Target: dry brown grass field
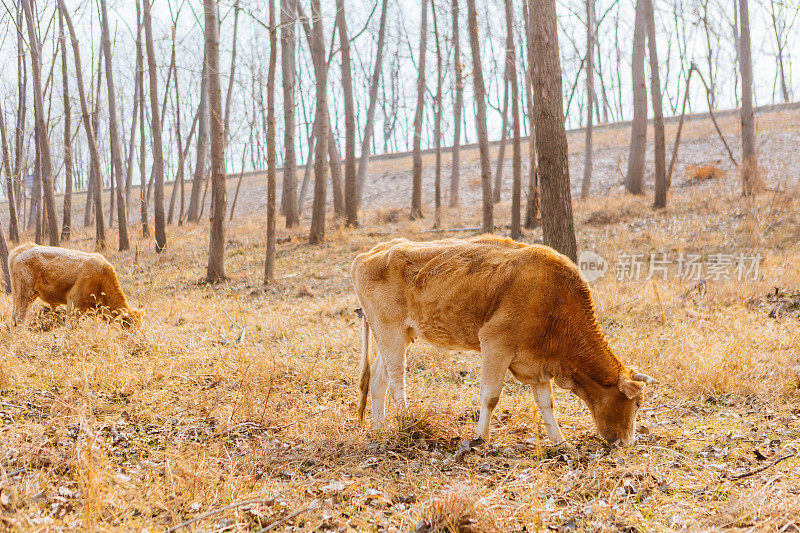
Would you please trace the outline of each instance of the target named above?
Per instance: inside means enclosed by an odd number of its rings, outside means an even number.
[[[125,254],[106,250],[132,303],[147,310],[140,330],[128,330],[92,317],[69,317],[36,307],[26,328],[9,329],[10,297],[0,296],[0,508],[0,528],[12,530],[353,531],[715,530],[719,529],[797,531],[800,526],[800,382],[800,199],[791,188],[775,188],[747,201],[738,196],[737,173],[728,171],[726,177],[689,187],[674,187],[667,210],[653,212],[649,200],[616,193],[574,204],[579,248],[597,251],[613,265],[626,253],[759,253],[762,257],[756,281],[661,279],[618,280],[613,270],[592,285],[598,315],[616,355],[662,382],[647,393],[636,445],[622,450],[600,443],[587,407],[565,391],[556,391],[555,412],[571,448],[549,446],[530,389],[508,378],[492,424],[492,442],[457,461],[454,452],[475,427],[480,369],[476,353],[444,353],[415,342],[408,354],[409,411],[398,416],[390,400],[388,421],[379,427],[358,427],[356,417],[360,325],[348,273],[354,255],[393,235],[423,240],[456,234],[425,232],[433,221],[407,221],[405,196],[394,198],[400,214],[379,206],[362,212],[363,228],[329,230],[324,246],[308,246],[305,231],[279,231],[276,284],[262,286],[265,223],[261,215],[241,211],[229,227],[226,265],[229,282],[213,286],[203,284],[208,224],[168,227],[169,247],[158,256],[151,241],[139,238]],[[478,226],[478,206],[468,203],[460,213],[445,212],[445,227]],[[764,166],[767,183],[786,183],[785,170]],[[79,232],[68,246],[90,250],[92,234]],[[496,210],[498,223],[509,220],[506,201]],[[525,242],[541,240],[540,229],[525,233]]]

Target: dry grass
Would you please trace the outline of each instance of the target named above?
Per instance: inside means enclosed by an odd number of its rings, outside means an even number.
[[[27,328],[0,331],[0,528],[28,530],[163,530],[184,523],[197,530],[385,530],[462,531],[563,529],[745,529],[794,531],[800,521],[800,461],[794,456],[740,480],[734,477],[770,464],[800,448],[797,291],[800,287],[800,201],[792,194],[771,192],[747,201],[698,186],[673,192],[668,209],[654,212],[647,199],[616,196],[575,202],[579,248],[596,250],[614,265],[622,253],[757,252],[763,256],[760,277],[753,282],[670,280],[617,281],[612,271],[593,285],[599,317],[619,358],[657,377],[663,384],[649,394],[640,416],[641,432],[636,447],[612,450],[600,443],[586,406],[563,391],[556,391],[556,414],[575,453],[549,447],[529,388],[509,379],[493,422],[491,444],[457,461],[453,453],[474,428],[480,368],[474,353],[446,354],[416,343],[408,354],[408,392],[412,407],[397,417],[390,400],[386,424],[359,429],[356,416],[360,329],[347,271],[355,254],[396,234],[423,239],[449,234],[421,234],[433,221],[408,221],[405,211],[364,212],[364,230],[330,230],[325,246],[307,246],[304,232],[281,231],[277,259],[278,283],[262,286],[263,219],[236,218],[227,237],[227,283],[211,286],[197,282],[204,274],[208,226],[169,227],[170,247],[158,256],[148,240],[138,240],[132,252],[107,251],[132,302],[147,307],[143,327],[133,332],[90,317],[75,319],[40,311]],[[446,227],[477,226],[477,209],[443,213]],[[0,321],[10,317],[10,297],[0,297]],[[71,245],[90,249],[89,235],[78,234]],[[497,220],[509,219],[505,202],[496,211]],[[524,235],[528,243],[542,238],[538,230]]]

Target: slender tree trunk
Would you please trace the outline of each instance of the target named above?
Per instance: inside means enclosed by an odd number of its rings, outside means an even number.
[[[378,91],[382,69],[382,64],[386,30],[387,4],[387,0],[382,0],[382,7],[375,62],[370,84],[369,99],[369,104],[367,110],[366,122],[362,138],[361,151],[357,173],[357,188],[358,186],[357,201],[359,206],[363,196],[363,189],[370,156],[370,146],[374,125],[374,114],[377,102]]]
[[[752,100],[753,79],[752,74],[751,47],[748,0],[739,0],[740,30],[741,37],[740,66],[742,85],[741,127],[742,149],[742,160],[741,171],[743,196],[749,196],[755,194],[760,183],[757,155],[755,145],[754,114]]]
[[[308,146],[308,152],[304,169],[304,175],[298,198],[298,209],[301,213],[305,202],[306,194],[312,171],[312,163],[314,155],[316,138],[314,133],[312,130],[312,134],[309,138],[307,146]],[[314,123],[314,127],[316,127],[316,123]]]
[[[655,197],[654,202],[654,208],[665,208],[667,203],[667,188],[665,138],[661,88],[660,80],[653,6],[652,0],[643,0],[646,4],[646,21],[650,71],[650,87],[653,112],[654,136]]]
[[[0,263],[2,266],[5,288],[5,292],[10,295],[11,291],[11,283],[10,272],[8,262],[8,256],[9,252],[7,243],[1,225],[0,226]]]
[[[224,136],[226,147],[228,142],[230,129],[229,130],[231,102],[235,79],[237,47],[238,24],[240,7],[240,0],[235,0],[233,8],[234,10],[233,43],[232,47],[229,78],[226,96],[224,120]]]
[[[314,193],[311,224],[309,239],[309,244],[319,244],[324,241],[326,196],[326,177],[328,138],[327,101],[327,66],[325,58],[325,49],[320,0],[311,0],[311,5],[313,25],[311,54],[314,65],[316,84],[316,113],[315,126],[316,148],[314,166]]]
[[[523,0],[523,14],[525,21],[527,59],[526,84],[526,98],[528,106],[529,136],[529,168],[528,193],[526,202],[525,225],[526,229],[533,229],[538,226],[539,214],[539,194],[538,165],[536,149],[536,142],[533,97],[532,91],[533,81],[533,61],[532,18],[533,14],[530,8],[528,0]]]
[[[350,49],[350,44],[347,27],[344,0],[336,0],[341,51],[342,75],[342,90],[344,94],[345,134],[346,138],[345,143],[345,222],[347,227],[358,227],[358,203],[355,149],[355,117],[353,96]]]
[[[41,76],[41,49],[29,0],[21,0],[26,16],[29,40],[29,46],[31,57],[31,68],[33,76],[34,100],[35,128],[43,192],[45,213],[48,226],[49,242],[50,246],[58,246],[60,242],[60,236],[56,214],[53,184],[53,174],[48,125],[45,118],[42,81]]]
[[[134,89],[133,110],[132,114],[127,157],[125,183],[125,210],[129,215],[131,211],[131,202],[133,167],[134,162],[137,119],[139,114],[140,86],[138,82],[139,67],[137,54],[137,70],[134,85]],[[137,31],[137,42],[141,38],[138,34],[141,30],[141,25]]]
[[[24,191],[23,182],[25,170],[23,162],[27,103],[27,71],[25,59],[23,35],[22,29],[23,21],[23,11],[21,5],[18,1],[17,24],[17,30],[18,71],[17,75],[18,85],[18,97],[17,120],[15,134],[15,158],[14,173],[16,192],[21,192],[22,196],[17,193],[16,198],[22,198],[20,206],[24,208]],[[19,236],[19,223],[25,224],[24,209],[23,213],[17,216],[17,220],[10,223],[17,225],[17,236]]]
[[[477,110],[477,132],[480,156],[481,172],[483,215],[482,232],[487,233],[494,232],[493,211],[493,201],[487,127],[486,122],[486,97],[481,60],[477,16],[475,5],[475,0],[467,0],[468,8],[468,27],[470,35],[470,42],[472,54],[474,91]]]
[[[428,0],[421,0],[422,12],[421,17],[417,88],[417,95],[416,110],[414,122],[412,185],[411,220],[423,217],[422,206],[422,170],[421,145],[422,125],[424,117],[425,95],[426,82],[425,78],[427,39],[427,22]]]
[[[501,137],[498,152],[498,156],[496,164],[496,170],[494,179],[493,194],[493,201],[498,204],[501,200],[502,184],[505,157],[506,143],[508,132],[508,64],[506,59],[504,73],[503,77],[504,93],[501,126]],[[509,54],[506,51],[506,56]]]
[[[103,59],[102,54],[98,57],[97,68],[96,81],[94,85],[94,91],[91,116],[91,123],[96,136],[99,129],[100,103],[102,80]],[[93,165],[90,170],[87,186],[87,192],[85,201],[84,218],[84,227],[89,227],[94,220],[94,215],[96,208],[94,201],[95,197],[94,193],[97,180]],[[95,136],[95,144],[99,141]],[[90,90],[93,86],[90,82]],[[102,190],[102,181],[101,183],[101,192]]]
[[[595,15],[594,0],[586,0],[586,7],[587,19],[586,23],[587,33],[586,72],[586,89],[587,101],[586,114],[587,120],[585,132],[584,163],[584,169],[581,193],[581,198],[588,198],[591,185],[591,178],[593,163],[593,151],[592,146],[593,124],[594,69],[593,65],[594,47]]]
[[[265,259],[264,284],[275,282],[276,229],[276,164],[277,160],[276,147],[275,114],[275,98],[274,91],[277,56],[277,28],[275,24],[275,13],[274,0],[269,0],[270,49],[267,88],[267,177],[268,181],[267,224],[267,238]]]
[[[155,186],[154,193],[154,220],[156,247],[156,252],[161,252],[166,245],[164,202],[164,161],[162,143],[162,120],[158,103],[158,80],[153,38],[151,16],[149,0],[145,0],[143,12],[146,48],[149,76],[149,87],[151,107],[151,122],[153,137],[153,170]]]
[[[148,214],[146,188],[147,187],[146,168],[146,150],[145,127],[146,112],[144,82],[144,55],[141,37],[141,29],[137,33],[137,41],[136,45],[137,57],[137,83],[139,87],[139,91],[140,101],[139,105],[140,115],[140,156],[139,163],[140,207],[140,221],[142,233],[142,237],[146,238],[150,236],[150,229],[148,221]],[[140,7],[140,1],[136,0],[137,18],[137,25],[142,29]]]
[[[507,82],[511,87],[511,109],[513,125],[512,154],[513,166],[512,195],[511,238],[517,240],[522,236],[520,215],[521,203],[521,175],[522,171],[521,154],[519,94],[516,66],[516,49],[514,41],[513,14],[513,0],[505,0],[507,43]]]
[[[442,136],[441,132],[442,112],[442,88],[443,84],[442,75],[442,56],[435,5],[432,10],[436,49],[437,67],[437,88],[435,100],[434,134],[435,150],[436,154],[435,159],[435,214],[434,227],[437,228],[441,227],[441,141]]]
[[[113,75],[110,34],[107,13],[106,0],[100,0],[102,16],[102,41],[105,58],[109,121],[111,151],[113,170],[116,180],[116,197],[119,240],[119,250],[123,251],[130,248],[127,226],[127,218],[126,205],[124,197],[124,178],[122,149],[119,137],[117,119],[115,90]]]
[[[461,117],[463,106],[463,80],[460,43],[459,34],[459,9],[458,0],[452,0],[452,29],[453,35],[455,91],[453,129],[454,128],[453,138],[454,136],[452,152],[449,205],[451,208],[460,206],[460,151]]]
[[[333,203],[335,219],[338,220],[344,218],[344,201],[342,183],[342,167],[337,145],[330,119],[329,110],[326,109],[326,114],[327,128],[329,133],[328,138],[328,148],[331,176],[331,180]]]
[[[95,246],[100,249],[105,248],[105,229],[102,205],[102,174],[100,164],[100,158],[95,135],[84,89],[83,78],[78,40],[70,17],[63,0],[58,0],[58,5],[69,30],[74,59],[76,82],[78,89],[83,121],[90,153],[91,163],[95,177],[95,182],[93,186],[94,203],[96,207],[95,226],[96,231]]]
[[[297,11],[294,0],[281,0],[281,53],[284,121],[284,147],[282,203],[285,214],[287,229],[299,225],[299,216],[297,196],[295,138],[296,125],[295,116],[295,22]]]
[[[196,159],[189,204],[186,217],[187,222],[197,222],[199,218],[200,196],[201,190],[204,180],[208,150],[208,70],[204,60],[202,72],[200,101],[198,109],[200,116],[197,140]]]
[[[210,284],[226,279],[224,266],[225,226],[225,216],[227,212],[225,180],[225,147],[219,67],[219,26],[216,0],[204,0],[205,14],[205,51],[208,79],[208,95],[210,123],[212,198],[211,203],[211,221],[208,264],[206,278]]]
[[[645,79],[644,62],[646,26],[645,0],[637,0],[633,41],[632,69],[634,115],[632,125],[627,172],[625,182],[626,189],[632,194],[643,194],[643,188],[647,127],[647,100]]]
[[[169,208],[167,218],[167,224],[171,224],[173,220],[174,210],[177,196],[178,184],[183,181],[185,156],[181,131],[180,112],[180,95],[178,81],[179,76],[176,74],[174,77],[175,95],[175,125],[176,139],[178,147],[179,161],[175,180],[173,184],[173,189],[171,194]],[[172,42],[173,50],[175,46],[175,24],[173,24],[172,35],[173,37]]]
[[[568,162],[568,150],[564,120],[562,96],[562,73],[560,64],[555,4],[553,0],[533,0],[531,4],[534,57],[533,66],[535,127],[538,158],[542,179],[542,220],[544,244],[550,246],[576,262],[577,256],[572,210]]]
[[[6,191],[9,208],[9,236],[11,241],[15,243],[19,242],[19,233],[17,223],[17,216],[13,176],[8,146],[7,131],[4,118],[4,111],[0,105],[0,134],[2,143],[3,170],[6,175]],[[70,152],[65,159],[65,171],[67,178],[67,182],[70,186],[71,171],[72,169],[71,158]],[[65,119],[66,128],[69,129],[69,115],[67,112]],[[66,142],[64,146],[70,146]],[[61,37],[63,43],[63,33]]]

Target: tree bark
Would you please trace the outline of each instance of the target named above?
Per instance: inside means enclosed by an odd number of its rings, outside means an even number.
[[[196,159],[189,204],[186,217],[186,222],[197,222],[199,219],[200,195],[202,186],[205,179],[206,162],[208,154],[208,71],[205,59],[202,70],[200,102],[198,108],[198,113],[200,114],[198,130],[196,153]]]
[[[584,163],[584,169],[581,193],[581,198],[588,198],[591,185],[591,177],[593,164],[592,141],[593,134],[594,72],[593,62],[594,50],[595,11],[594,0],[586,0],[586,9],[587,19],[586,24],[587,34],[586,69],[586,89],[587,101],[586,114],[587,120],[585,132]]]
[[[463,107],[463,80],[460,43],[459,34],[459,9],[458,0],[452,0],[452,29],[453,35],[454,57],[455,97],[454,103],[453,142],[451,165],[449,205],[451,208],[460,206],[460,153],[461,115]]]
[[[442,95],[443,86],[442,73],[442,56],[435,5],[432,10],[437,62],[437,89],[435,99],[434,133],[435,151],[435,211],[434,228],[441,228],[441,174],[441,151]]]
[[[315,126],[316,148],[314,166],[314,193],[309,241],[310,244],[319,244],[324,241],[326,196],[326,177],[328,138],[327,95],[327,66],[325,58],[325,49],[320,0],[311,0],[311,5],[313,24],[311,53],[314,66],[316,82],[316,111]]]
[[[360,205],[363,194],[363,188],[369,161],[370,151],[370,146],[374,125],[374,114],[377,102],[378,90],[382,68],[383,53],[384,49],[386,28],[387,6],[387,0],[383,0],[379,30],[375,62],[370,84],[369,99],[365,126],[361,146],[361,153],[357,173],[357,204]]]
[[[753,79],[752,74],[751,47],[748,0],[739,0],[740,30],[740,42],[741,46],[740,55],[740,68],[742,84],[741,128],[742,150],[742,160],[741,171],[743,196],[749,196],[755,193],[760,184],[757,156],[755,144],[754,114],[752,100]]]
[[[9,208],[9,236],[11,241],[15,243],[19,242],[19,235],[17,223],[17,216],[13,176],[8,146],[7,131],[4,118],[4,111],[0,105],[0,133],[2,144],[3,170],[6,175],[6,191]],[[71,153],[68,161],[65,157],[65,171],[70,178],[71,174]],[[66,128],[69,129],[69,120],[68,113],[65,117]]]
[[[493,201],[498,204],[501,200],[502,184],[505,156],[506,144],[508,133],[508,63],[506,58],[503,78],[504,92],[502,113],[501,126],[501,137],[499,146],[494,179],[493,194]],[[507,58],[508,52],[505,53]]]
[[[132,181],[135,149],[136,129],[141,95],[140,92],[140,85],[138,82],[139,65],[137,56],[137,70],[135,74],[133,106],[131,121],[126,167],[125,186],[125,209],[130,219],[131,205]],[[141,25],[137,25],[137,41],[140,42]]]
[[[219,67],[219,26],[216,0],[204,0],[205,14],[205,51],[208,79],[208,95],[211,149],[211,178],[212,182],[211,221],[208,264],[206,278],[206,282],[213,283],[226,279],[224,266],[225,226],[225,216],[227,212],[225,178],[225,145]]]
[[[428,0],[421,0],[422,11],[421,15],[417,89],[417,97],[415,117],[414,122],[412,184],[411,219],[423,218],[422,205],[422,170],[421,143],[422,125],[424,117],[425,95],[426,82],[425,78],[427,39],[427,22]]]
[[[325,117],[327,122],[328,136],[328,149],[331,177],[332,195],[335,218],[337,221],[345,217],[344,208],[344,200],[342,182],[342,166],[335,137],[333,134],[333,130],[330,118],[329,109],[326,109]]]
[[[84,90],[83,78],[78,40],[70,17],[63,0],[58,0],[58,6],[66,23],[70,36],[74,59],[76,82],[78,89],[83,121],[90,153],[91,164],[95,177],[95,182],[93,186],[94,203],[96,208],[95,225],[96,232],[95,239],[95,246],[100,249],[105,248],[105,226],[102,207],[102,174],[100,164],[100,158],[95,135]]]
[[[17,33],[18,59],[18,99],[17,118],[15,134],[15,154],[14,177],[16,181],[15,192],[22,192],[16,197],[22,199],[21,209],[22,213],[18,215],[16,221],[17,233],[19,237],[19,223],[25,224],[24,209],[24,193],[23,180],[25,171],[23,161],[27,104],[27,74],[22,27],[23,21],[23,12],[21,6],[18,2],[17,25],[19,29]]]
[[[140,135],[139,182],[140,180],[140,220],[142,237],[146,238],[150,236],[150,228],[148,222],[148,214],[146,188],[147,188],[146,167],[146,150],[145,127],[146,112],[144,82],[144,55],[141,37],[141,31],[140,29],[137,33],[136,54],[137,52],[137,83],[139,87]],[[141,29],[141,24],[140,1],[136,0],[137,18],[137,24]]]
[[[296,126],[295,119],[295,92],[296,78],[295,73],[295,22],[297,11],[294,0],[281,0],[281,50],[284,126],[284,146],[282,204],[284,210],[287,229],[299,225],[299,216],[297,195],[295,137]]]
[[[151,122],[153,137],[153,160],[154,190],[154,223],[156,246],[156,252],[162,252],[166,244],[164,198],[164,161],[162,143],[162,122],[158,100],[158,84],[157,69],[152,31],[151,13],[149,0],[145,0],[143,13],[147,58],[149,74],[149,93],[151,105]]]
[[[5,288],[5,292],[10,295],[11,291],[11,283],[10,272],[8,262],[8,258],[9,252],[7,243],[1,225],[0,226],[0,263],[2,266]]]
[[[345,130],[345,178],[344,182],[345,188],[344,200],[345,206],[345,224],[349,227],[358,227],[358,203],[355,149],[355,117],[353,97],[350,46],[346,20],[344,0],[336,0],[341,52],[342,88],[344,96]]]
[[[119,251],[129,250],[130,246],[127,227],[127,215],[124,194],[124,176],[121,145],[119,137],[117,118],[115,88],[113,78],[110,31],[109,30],[106,0],[100,0],[102,16],[102,41],[105,60],[105,68],[107,90],[111,153],[113,168],[116,180],[116,196],[119,242]]]
[[[275,282],[276,229],[276,164],[277,160],[276,149],[275,110],[275,98],[274,91],[277,56],[277,28],[275,24],[275,13],[274,0],[269,0],[270,49],[267,88],[267,177],[268,184],[267,199],[267,238],[265,259],[264,284]]]
[[[577,255],[572,210],[568,162],[568,150],[564,120],[562,96],[562,75],[559,54],[555,0],[533,0],[531,7],[534,56],[533,65],[535,129],[539,166],[542,178],[542,222],[544,243],[576,261]]]
[[[232,96],[235,78],[237,47],[238,24],[240,7],[240,0],[235,0],[233,8],[234,10],[233,43],[232,47],[229,78],[226,96],[224,120],[224,138],[227,147],[229,135],[230,112]]]
[[[21,0],[27,23],[33,80],[33,87],[36,143],[41,175],[45,213],[47,219],[49,242],[50,246],[58,246],[60,242],[60,235],[56,215],[53,185],[53,174],[48,125],[45,118],[42,81],[41,76],[41,49],[29,0]]]
[[[529,168],[528,191],[526,204],[525,225],[526,229],[533,229],[537,227],[540,213],[539,206],[539,195],[538,164],[536,150],[533,96],[532,92],[533,78],[533,61],[532,20],[532,12],[529,7],[528,0],[523,0],[523,14],[525,22],[527,58],[526,85],[526,98],[528,106],[529,136]]]
[[[627,173],[625,180],[625,187],[631,194],[642,194],[644,174],[647,127],[647,100],[644,67],[644,62],[646,27],[645,0],[637,0],[633,41],[632,66],[633,95],[634,115],[632,124]]]
[[[487,127],[486,122],[486,95],[483,77],[475,0],[467,0],[468,8],[468,27],[470,35],[470,42],[472,54],[474,91],[477,114],[476,118],[481,170],[482,196],[482,230],[485,234],[494,232],[493,211],[493,201]]]
[[[646,19],[648,50],[650,69],[650,87],[653,113],[654,135],[655,194],[653,208],[666,208],[667,199],[666,157],[665,146],[665,137],[661,90],[653,6],[652,0],[643,0],[646,4]]]
[[[512,154],[513,167],[512,190],[511,238],[517,240],[522,236],[520,215],[521,201],[521,149],[520,126],[519,93],[516,66],[516,50],[513,31],[513,0],[505,0],[507,43],[507,82],[511,88],[511,109],[513,125]]]

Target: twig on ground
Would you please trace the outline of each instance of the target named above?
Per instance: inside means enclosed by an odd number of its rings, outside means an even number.
[[[764,471],[787,459],[794,457],[796,454],[795,450],[791,452],[782,456],[759,468],[745,472],[744,473],[731,476],[731,479],[735,480],[739,480],[755,475]]]
[[[198,521],[222,512],[254,503],[260,503],[268,501],[271,498],[260,497],[258,498],[253,498],[239,501],[217,509],[204,513],[193,518],[180,523],[171,528],[167,529],[165,533],[171,533],[180,529],[188,526]]]
[[[316,500],[308,505],[291,514],[268,525],[259,531],[259,533],[263,533],[271,530],[303,513],[311,508],[316,506]]]

